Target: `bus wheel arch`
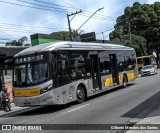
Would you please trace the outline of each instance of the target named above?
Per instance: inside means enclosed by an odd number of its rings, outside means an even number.
[[[81,83],[81,84],[78,85],[76,92],[77,99],[77,103],[80,103],[84,102],[85,98],[86,100],[87,94],[87,93],[85,85]]]
[[[122,84],[123,88],[126,88],[127,87],[128,79],[126,72],[124,75],[123,73],[123,86]]]

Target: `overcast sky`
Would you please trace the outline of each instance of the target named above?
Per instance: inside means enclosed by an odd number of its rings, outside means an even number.
[[[128,6],[132,6],[137,0],[71,0],[15,0],[0,0],[0,13],[1,11],[0,20],[0,30],[1,28],[0,37],[0,42],[4,42],[9,41],[13,39],[17,39],[23,36],[27,36],[29,38],[31,34],[39,33],[48,34],[57,31],[67,31],[68,29],[67,14],[76,13],[74,12],[82,10],[82,12],[76,15],[71,22],[71,29],[77,29],[95,12],[97,13],[85,24],[79,29],[85,33],[90,32],[95,32],[97,39],[103,39],[104,34],[105,39],[108,39],[108,35],[113,29],[116,22],[116,18],[124,13],[124,9]],[[160,0],[138,0],[142,4],[146,3],[148,4],[152,4],[156,1],[160,1]],[[104,10],[96,11],[101,8],[104,7]],[[73,16],[70,16],[71,20]],[[103,31],[103,35],[102,34]]]

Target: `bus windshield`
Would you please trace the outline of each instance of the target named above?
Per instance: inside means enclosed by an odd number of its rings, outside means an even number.
[[[23,64],[17,65],[14,67],[14,72],[13,85],[16,86],[25,86],[34,85],[42,82],[48,80],[49,76],[49,70],[48,63],[45,61],[41,62],[35,62]]]

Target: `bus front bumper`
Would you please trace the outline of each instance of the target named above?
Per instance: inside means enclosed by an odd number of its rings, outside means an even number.
[[[23,106],[21,107],[30,106],[45,105],[53,105],[54,103],[53,97],[50,92],[48,92],[43,94],[42,94],[38,96],[26,97],[14,97],[14,100],[15,106]]]

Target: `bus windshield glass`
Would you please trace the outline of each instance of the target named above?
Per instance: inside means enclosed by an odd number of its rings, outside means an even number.
[[[14,78],[13,80],[14,86],[25,86],[34,85],[42,82],[48,80],[49,76],[49,70],[48,63],[43,61],[44,62],[35,62],[23,64],[17,65],[14,67]]]

